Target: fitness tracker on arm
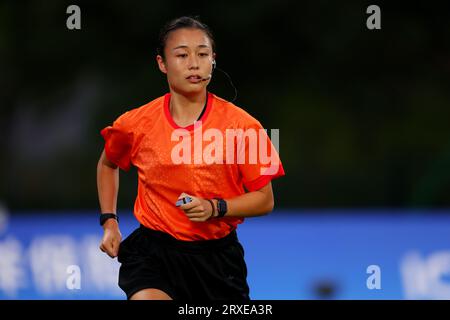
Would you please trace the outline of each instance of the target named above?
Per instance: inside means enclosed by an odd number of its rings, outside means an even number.
[[[100,226],[103,226],[104,224],[107,220],[112,218],[117,220],[118,223],[119,221],[119,219],[117,215],[112,213],[103,213],[101,214],[100,215]]]
[[[227,212],[227,202],[224,200],[220,198],[215,198],[217,201],[217,206],[218,214],[217,218],[224,217]]]

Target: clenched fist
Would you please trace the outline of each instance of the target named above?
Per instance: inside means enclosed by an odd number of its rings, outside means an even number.
[[[217,216],[217,211],[215,208],[216,204],[214,202],[217,200],[206,200],[201,198],[195,197],[185,193],[181,193],[178,199],[181,199],[185,197],[189,197],[193,200],[190,202],[182,205],[178,207],[184,211],[189,220],[196,222],[203,222],[208,220],[213,217]]]
[[[118,223],[115,219],[108,219],[103,226],[104,230],[104,234],[100,246],[100,250],[108,254],[111,258],[115,258],[118,254],[119,248],[122,238],[119,228]]]

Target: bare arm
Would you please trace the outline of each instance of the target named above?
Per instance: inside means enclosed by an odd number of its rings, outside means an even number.
[[[100,208],[102,213],[116,213],[117,201],[117,197],[119,186],[119,169],[115,164],[108,160],[105,154],[104,149],[97,164],[97,181],[98,195],[100,204]]]
[[[227,203],[227,209],[226,217],[254,217],[267,214],[274,209],[274,200],[271,182],[270,182],[265,186],[258,190],[249,192],[239,196],[229,199],[225,199]],[[212,214],[212,209],[211,205],[207,200],[189,195],[192,198],[192,202],[185,204],[179,207],[186,212],[186,214],[190,220],[199,222],[208,220]],[[217,200],[212,200],[215,206],[215,216],[217,216]],[[189,194],[182,193],[179,198],[187,196]]]
[[[258,190],[246,193],[237,197],[230,199],[225,199],[227,203],[228,210],[226,216],[235,217],[250,217],[259,216],[267,214],[273,210],[274,204],[274,200],[271,182],[270,182],[265,186]]]
[[[108,160],[103,149],[103,151],[97,164],[97,184],[101,213],[116,213],[117,203],[117,198],[119,186],[119,169],[115,164]],[[117,221],[114,219],[108,219],[103,226],[104,230],[104,234],[99,248],[113,258],[118,255],[119,246],[122,238]]]

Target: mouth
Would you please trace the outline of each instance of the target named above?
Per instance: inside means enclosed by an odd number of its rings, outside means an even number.
[[[186,79],[190,82],[193,83],[197,83],[202,81],[202,77],[198,75],[190,75],[192,76],[188,76]]]

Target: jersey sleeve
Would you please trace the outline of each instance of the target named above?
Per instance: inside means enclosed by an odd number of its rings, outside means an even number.
[[[281,162],[278,152],[268,135],[266,131],[256,119],[254,119],[245,125],[242,134],[238,135],[237,144],[237,161],[240,173],[242,177],[245,188],[249,191],[255,191],[260,189],[266,185],[272,180],[285,175],[284,169]],[[278,145],[278,131],[276,130],[270,133],[275,137]]]
[[[129,171],[132,160],[132,154],[134,147],[134,138],[133,125],[128,121],[127,112],[113,122],[112,126],[108,126],[101,130],[101,135],[103,136],[105,143],[104,147],[106,156],[109,160],[125,171]]]

